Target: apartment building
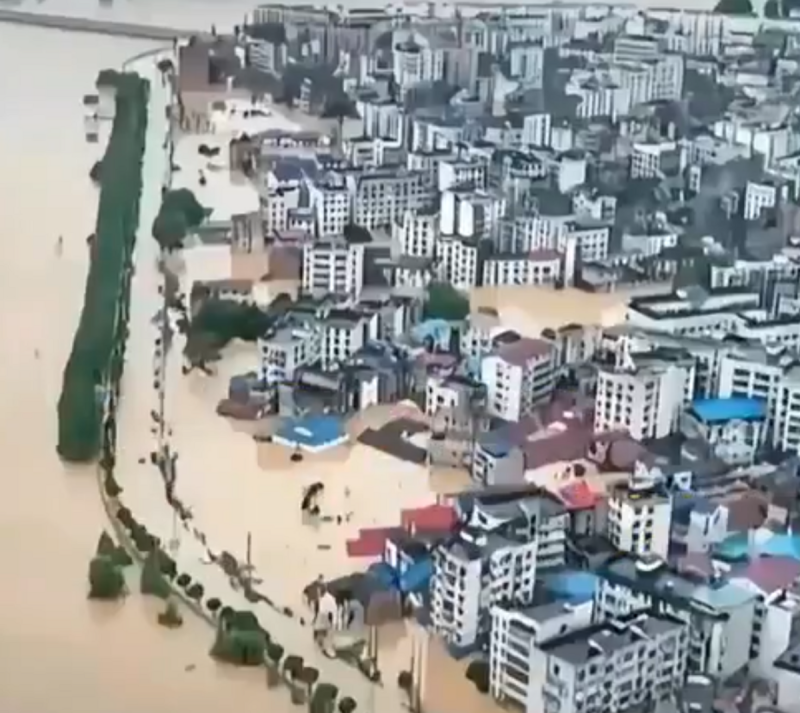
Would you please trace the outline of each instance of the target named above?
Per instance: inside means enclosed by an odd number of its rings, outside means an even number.
[[[368,340],[376,338],[377,334],[377,319],[375,315],[370,315],[351,309],[331,309],[320,322],[321,336],[321,345],[320,356],[322,368],[326,371],[334,371],[340,368],[356,353],[362,349]]]
[[[790,557],[759,557],[753,559],[746,567],[735,575],[731,581],[756,595],[755,615],[752,638],[750,644],[750,670],[760,676],[772,679],[781,677],[776,663],[784,652],[791,648],[800,635],[800,562]]]
[[[680,150],[676,142],[670,141],[663,141],[659,142],[638,142],[633,144],[631,158],[631,178],[661,178],[665,175],[674,173],[680,168]]]
[[[524,487],[514,490],[507,489],[460,496],[456,502],[461,524],[456,535],[437,547],[434,553],[434,572],[431,582],[431,619],[435,630],[453,647],[464,649],[487,643],[491,608],[500,602],[526,606],[532,603],[537,569],[564,566],[568,515],[559,500],[537,489]]]
[[[693,296],[682,292],[677,292],[666,295],[651,295],[630,299],[626,312],[626,323],[651,330],[668,332],[674,335],[694,336],[698,337],[732,333],[736,333],[740,321],[738,312],[759,308],[760,295],[746,288],[712,289]]]
[[[442,236],[436,243],[437,276],[440,281],[448,283],[461,290],[469,290],[477,284],[478,252],[477,242],[453,236]]]
[[[608,538],[617,550],[639,556],[655,555],[665,560],[669,552],[672,516],[672,498],[665,485],[649,472],[644,464],[638,463],[626,483],[620,483],[610,489],[608,499]]]
[[[481,363],[481,378],[487,389],[487,410],[490,415],[512,422],[518,421],[532,412],[535,405],[552,394],[558,374],[555,345],[543,339],[521,338],[512,342],[498,345]]]
[[[693,356],[684,350],[663,348],[657,351],[633,352],[631,341],[622,337],[616,342],[613,364],[599,366],[595,403],[595,432],[627,430],[635,440],[663,438],[677,431],[682,410],[691,400],[694,392],[695,374],[695,361]]]
[[[467,318],[465,327],[462,331],[460,343],[461,353],[476,363],[491,351],[493,347],[493,338],[499,333],[504,331],[497,311],[490,308],[482,308],[470,314]]]
[[[531,689],[533,648],[569,632],[588,627],[592,624],[592,601],[577,605],[557,602],[525,608],[517,608],[500,605],[492,606],[489,653],[490,673],[490,694],[500,702],[511,702],[531,711],[540,711],[542,701],[535,698],[538,691]]]
[[[565,253],[569,242],[574,240],[576,247],[576,253],[582,262],[596,262],[604,260],[608,257],[609,246],[611,237],[611,227],[609,223],[587,217],[578,217],[567,225],[567,232],[557,235],[556,248],[560,253]]]
[[[477,189],[486,189],[488,184],[488,176],[489,162],[486,157],[479,155],[466,155],[438,161],[438,190],[443,192],[459,186],[469,185]]]
[[[639,613],[631,616],[615,618],[580,629],[532,647],[530,687],[528,711],[591,713],[615,713],[625,711],[647,703],[670,699],[683,690],[689,641],[687,624],[666,614]]]
[[[766,350],[751,347],[723,357],[719,366],[718,392],[719,398],[741,398],[762,400],[766,405],[766,418],[767,440],[775,447],[788,452],[800,452],[800,368],[794,353],[781,353],[773,354]]]
[[[745,187],[744,196],[744,219],[751,220],[758,218],[763,210],[777,207],[780,201],[788,199],[788,185],[767,179],[762,181],[748,181]]]
[[[705,579],[678,574],[657,557],[636,558],[626,555],[610,560],[597,571],[599,582],[595,598],[595,620],[603,621],[647,609],[655,614],[675,617],[689,626],[688,657],[687,670],[725,678],[745,667],[750,659],[750,649],[757,596],[747,589],[714,575]]]
[[[425,413],[431,418],[435,428],[439,430],[469,433],[479,425],[477,420],[486,394],[482,384],[464,376],[452,374],[446,375],[430,374],[427,379],[425,393]]]
[[[319,328],[314,324],[283,327],[258,340],[260,359],[260,375],[262,380],[268,383],[277,383],[293,380],[296,370],[304,366],[316,363],[321,358],[321,334]]]
[[[355,224],[368,229],[384,228],[388,229],[408,211],[414,211],[424,206],[427,201],[428,193],[424,171],[409,171],[403,167],[386,168],[382,167],[348,176],[348,187],[351,199],[350,213]]]
[[[430,209],[421,209],[416,211],[407,211],[403,213],[399,221],[395,222],[393,226],[393,237],[397,244],[401,255],[419,258],[433,258],[436,254],[436,245],[439,233],[439,217],[437,211]]]
[[[526,254],[497,254],[485,260],[483,267],[483,286],[518,285],[544,285],[555,286],[562,278],[562,255],[556,250],[539,249]]]
[[[541,88],[543,83],[544,71],[544,54],[545,48],[541,42],[524,41],[511,43],[507,49],[510,77],[521,81],[526,87]]]
[[[364,280],[364,245],[347,244],[343,239],[333,239],[305,245],[303,249],[302,283],[303,291],[308,293],[349,295],[356,298],[362,291]]]
[[[308,183],[310,203],[313,212],[317,237],[324,238],[343,235],[345,226],[351,221],[350,204],[350,195],[343,179],[335,174],[331,174],[324,180]]]

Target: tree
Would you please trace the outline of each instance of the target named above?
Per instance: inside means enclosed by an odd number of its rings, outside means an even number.
[[[162,209],[157,215],[153,222],[152,231],[152,235],[163,249],[168,250],[176,250],[181,248],[188,232],[188,224],[184,214],[176,211],[166,211]]]
[[[279,644],[273,642],[269,642],[266,648],[266,652],[268,661],[267,672],[267,677],[268,687],[276,687],[280,681],[280,662],[284,654],[284,648]]]
[[[254,614],[245,611],[239,612],[231,610],[231,613],[219,619],[215,641],[210,654],[218,660],[240,666],[260,666],[264,664],[266,647],[268,642],[267,634],[260,626]]]
[[[343,142],[343,124],[345,118],[358,118],[358,113],[354,103],[347,95],[343,92],[327,99],[323,108],[322,117],[335,119],[337,122],[337,140],[340,150]]]
[[[357,705],[354,699],[348,696],[346,696],[339,701],[338,709],[340,713],[354,713],[357,708]]]
[[[307,685],[309,697],[311,694],[313,689],[319,678],[319,671],[312,667],[305,667],[302,669],[299,679]]]
[[[442,319],[448,321],[461,321],[469,314],[469,299],[454,287],[447,283],[436,282],[429,285],[426,299],[423,309],[423,315],[425,319]]]
[[[194,228],[200,225],[206,217],[206,210],[199,202],[191,191],[187,189],[177,189],[166,192],[162,199],[162,209],[182,213],[186,219],[188,226]]]
[[[58,404],[58,453],[65,461],[88,462],[97,456],[100,448],[101,410],[108,401],[109,391],[119,379],[121,366],[116,354],[124,333],[116,317],[124,311],[131,282],[125,276],[129,274],[133,243],[138,225],[142,157],[145,141],[147,103],[149,92],[147,82],[134,74],[121,74],[112,70],[105,70],[98,75],[97,86],[114,88],[115,114],[111,137],[102,160],[103,179],[100,188],[96,226],[92,242],[82,310],[69,358],[64,371],[62,389]]]
[[[338,688],[332,684],[326,683],[320,683],[315,689],[313,694],[310,698],[309,707],[309,713],[334,713],[335,709],[335,702],[338,695]]]
[[[89,599],[112,600],[122,597],[126,592],[126,586],[123,574],[109,556],[96,556],[91,560],[89,568]]]
[[[481,660],[477,660],[471,662],[467,668],[466,674],[466,678],[472,682],[478,691],[485,694],[489,692],[489,683],[490,673],[489,664],[485,661]]]
[[[155,596],[166,600],[171,594],[170,588],[161,570],[158,550],[153,550],[147,556],[144,562],[141,573],[140,586],[142,594]]]
[[[160,73],[164,74],[168,74],[174,72],[174,66],[172,62],[169,58],[164,58],[157,63],[157,67]]]
[[[753,15],[753,9],[750,0],[719,0],[713,11],[718,14],[739,15]]]
[[[303,662],[303,658],[296,655],[289,655],[284,659],[283,670],[290,688],[290,692],[292,703],[296,705],[304,705],[306,701],[303,687],[297,684],[301,682],[301,675],[304,668]]]
[[[350,244],[364,244],[371,243],[373,239],[369,230],[353,223],[347,223],[343,229],[343,235],[346,241]]]
[[[102,161],[96,161],[90,170],[89,175],[90,179],[96,184],[98,184],[101,182],[102,174]]]
[[[406,670],[402,670],[398,675],[397,684],[400,689],[407,693],[411,691],[413,684],[413,678],[412,673]]]

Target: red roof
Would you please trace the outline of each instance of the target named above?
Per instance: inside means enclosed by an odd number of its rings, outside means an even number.
[[[386,540],[396,532],[398,528],[364,528],[360,530],[358,539],[351,539],[346,542],[346,548],[349,557],[380,557],[384,554]]]
[[[454,507],[434,504],[427,507],[403,510],[401,516],[402,527],[408,531],[418,530],[425,531],[444,531],[449,530],[456,524],[457,516]]]
[[[568,485],[558,491],[558,495],[568,510],[575,510],[592,509],[602,497],[592,489],[585,480],[579,480]]]
[[[800,575],[800,562],[791,557],[781,556],[774,557],[762,557],[751,563],[741,574],[767,594],[770,594],[781,589],[787,589]]]

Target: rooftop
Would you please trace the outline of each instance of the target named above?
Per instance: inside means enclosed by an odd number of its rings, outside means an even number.
[[[686,625],[675,619],[647,614],[640,614],[634,618],[609,621],[576,631],[541,644],[539,648],[545,653],[574,666],[581,666],[593,659],[605,659],[626,648],[671,632],[681,630]]]
[[[762,400],[753,398],[735,398],[728,398],[696,399],[692,404],[691,411],[702,421],[709,424],[725,422],[734,420],[751,421],[762,420],[766,418],[766,402]]]

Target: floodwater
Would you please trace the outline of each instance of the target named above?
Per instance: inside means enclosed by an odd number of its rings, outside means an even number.
[[[0,115],[0,223],[5,231],[0,242],[0,408],[3,497],[0,501],[0,554],[3,564],[3,584],[0,594],[0,696],[1,708],[19,713],[63,713],[65,706],[88,713],[165,713],[180,709],[214,712],[226,709],[235,695],[237,708],[250,712],[283,709],[282,698],[267,697],[260,673],[219,670],[207,656],[212,636],[207,626],[187,616],[184,628],[174,633],[156,626],[155,611],[136,595],[122,605],[102,606],[86,602],[88,564],[100,532],[107,525],[92,469],[66,469],[56,457],[55,406],[65,363],[80,309],[87,261],[85,238],[93,229],[97,196],[86,174],[103,149],[84,143],[81,95],[91,90],[98,68],[115,65],[149,47],[145,42],[0,25],[0,60],[7,69],[0,77],[3,111]],[[57,236],[64,236],[63,256],[56,257]]]

